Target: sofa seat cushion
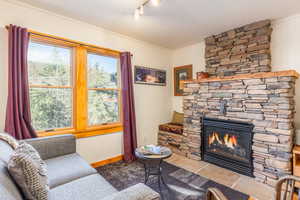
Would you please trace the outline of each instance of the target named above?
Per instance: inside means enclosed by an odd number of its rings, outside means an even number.
[[[115,193],[105,197],[103,200],[161,200],[160,195],[149,187],[142,183],[140,183],[135,185],[121,191],[117,193]]]
[[[168,124],[163,124],[159,125],[159,129],[160,131],[164,131],[168,132],[182,135],[183,133],[183,125],[171,123],[166,123]]]
[[[45,161],[47,165],[48,171],[49,184],[50,188],[53,188],[58,186],[72,181],[79,178],[93,174],[97,173],[97,171],[93,168],[84,160],[76,153],[72,154],[70,154],[53,158],[46,160]]]
[[[12,179],[9,173],[8,174],[7,164],[4,160],[3,162],[0,158],[0,199],[3,200],[23,200],[23,197],[19,189],[15,183]],[[0,154],[2,153],[0,148]]]
[[[109,195],[113,194],[117,192],[117,190],[106,181],[103,177],[98,174],[93,174],[95,175],[90,175],[59,186],[54,188],[50,191],[50,200],[99,200],[104,198]]]

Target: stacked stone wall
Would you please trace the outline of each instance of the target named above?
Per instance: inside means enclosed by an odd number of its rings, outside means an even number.
[[[271,72],[271,59],[270,46],[272,29],[270,20],[264,20],[241,27],[216,35],[211,36],[205,39],[206,46],[205,50],[206,70],[211,76],[226,76],[231,75],[264,72]]]
[[[294,130],[294,121],[295,103],[294,99],[295,89],[295,77],[291,76],[281,76],[277,77],[238,80],[207,82],[200,82],[186,83],[184,91],[185,93],[183,105],[184,109],[184,135],[186,139],[188,151],[187,157],[194,159],[201,159],[201,117],[205,115],[207,117],[229,120],[245,121],[254,124],[253,135],[253,146],[252,144],[253,155],[254,177],[259,181],[273,186],[275,182],[281,175],[291,174],[292,168],[292,162],[291,164]],[[221,114],[220,109],[220,105],[223,100],[227,101],[226,114]]]
[[[172,151],[172,152],[183,156],[187,156],[189,149],[187,144],[188,144],[185,136],[178,134],[173,133],[159,130],[158,137],[158,144],[164,146],[169,147]]]

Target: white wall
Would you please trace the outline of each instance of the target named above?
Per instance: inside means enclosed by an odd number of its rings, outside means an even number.
[[[300,14],[281,19],[274,20],[272,24],[273,29],[271,45],[272,63],[272,70],[275,71],[293,69],[300,73]],[[205,71],[205,61],[204,57],[205,53],[205,45],[203,41],[199,43],[173,51],[172,58],[172,67],[182,65],[193,64],[193,71],[195,77],[195,72],[201,71]],[[296,86],[296,113],[295,120],[297,128],[300,128],[300,80],[298,80]],[[182,97],[175,97],[173,94],[172,101],[172,110],[182,111]]]
[[[272,62],[272,70],[275,71],[293,69],[300,73],[300,14],[275,21],[273,23],[273,31],[271,44]],[[298,130],[300,127],[300,82],[299,78],[296,82],[296,95],[295,99],[296,103],[296,108],[295,123]]]
[[[134,55],[132,60],[133,64],[149,67],[166,69],[169,77],[171,72],[170,63],[171,51],[167,49],[156,46],[115,33],[78,21],[65,17],[18,2],[0,0],[0,93],[0,131],[4,129],[6,101],[7,97],[7,32],[4,28],[4,25],[13,24],[25,27],[41,32],[71,39],[121,51],[129,51]],[[171,106],[171,97],[170,78],[168,78],[167,87],[160,86],[134,85],[135,94],[138,140],[139,145],[154,143],[157,141],[157,128],[160,123],[168,122],[170,118]],[[90,162],[94,162],[102,160],[122,154],[122,133],[105,135],[81,139],[78,140],[78,152]]]
[[[172,54],[172,68],[180,66],[192,64],[193,66],[193,78],[196,78],[196,72],[205,71],[205,43],[204,41],[199,43],[182,48],[174,50]],[[172,109],[173,111],[182,112],[182,101],[183,97],[179,96],[174,96],[173,90],[174,90],[172,87]],[[172,73],[172,84],[174,79],[173,74],[173,70]]]

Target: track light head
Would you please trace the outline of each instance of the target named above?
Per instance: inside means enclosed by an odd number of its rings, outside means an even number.
[[[134,16],[135,20],[138,20],[140,16],[140,10],[138,9],[136,9],[134,13]]]
[[[151,0],[151,1],[154,6],[158,6],[160,2],[160,0]]]
[[[142,4],[139,8],[139,14],[142,15],[144,14],[144,6]]]

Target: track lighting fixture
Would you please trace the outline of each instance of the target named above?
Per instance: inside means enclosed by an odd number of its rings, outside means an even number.
[[[144,14],[144,8],[150,1],[152,5],[157,6],[159,5],[160,1],[161,0],[148,0],[146,1],[141,5],[137,8],[136,8],[134,13],[134,17],[137,21],[140,17],[140,16]]]

